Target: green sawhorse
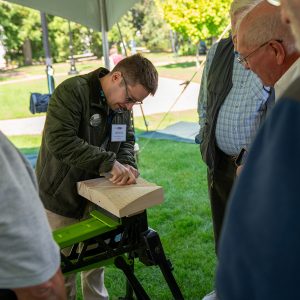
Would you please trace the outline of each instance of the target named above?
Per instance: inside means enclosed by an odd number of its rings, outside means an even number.
[[[166,281],[175,300],[180,300],[184,299],[182,294],[172,273],[172,266],[170,261],[166,257],[159,236],[157,232],[148,227],[146,211],[130,217],[126,217],[119,219],[106,213],[98,211],[91,212],[91,218],[75,224],[54,231],[53,235],[61,250],[67,248],[71,248],[68,255],[61,254],[61,267],[64,274],[69,274],[100,267],[110,264],[114,264],[115,266],[123,271],[127,279],[126,296],[122,299],[127,300],[133,299],[133,291],[137,299],[146,300],[151,300],[134,273],[134,259],[137,258],[144,264],[148,266],[158,265]]]

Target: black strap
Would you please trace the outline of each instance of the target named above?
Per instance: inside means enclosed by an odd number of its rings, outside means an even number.
[[[114,118],[116,114],[117,113],[112,110],[109,111],[108,120],[108,130],[107,137],[108,135],[108,140],[111,142],[112,125],[113,118]]]

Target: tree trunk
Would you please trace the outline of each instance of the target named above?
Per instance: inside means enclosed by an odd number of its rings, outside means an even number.
[[[28,38],[24,41],[23,46],[24,63],[26,65],[32,65],[32,51],[30,38],[29,40]]]

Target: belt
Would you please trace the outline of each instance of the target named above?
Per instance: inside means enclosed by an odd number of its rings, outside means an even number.
[[[233,168],[236,168],[235,161],[235,160],[237,156],[234,156],[228,155],[222,151],[218,148],[219,162],[219,167],[222,168],[222,166],[228,165],[229,164],[233,166],[235,167]]]

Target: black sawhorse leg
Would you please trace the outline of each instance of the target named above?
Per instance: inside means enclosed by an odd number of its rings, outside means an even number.
[[[184,300],[183,296],[172,273],[172,266],[170,262],[166,257],[160,240],[159,236],[155,230],[149,229],[143,234],[143,238],[144,248],[146,256],[139,256],[140,260],[146,265],[158,265],[172,293],[175,300]],[[137,299],[146,300],[150,299],[142,286],[134,274],[133,266],[127,264],[123,257],[117,257],[115,261],[115,265],[124,272],[128,281],[131,286],[132,290],[131,290],[127,283],[126,294],[125,300],[132,300],[132,291],[133,290],[137,298]]]
[[[172,293],[175,300],[182,300],[184,299],[182,294],[176,281],[172,273],[172,267],[171,263],[166,257],[160,240],[159,236],[157,232],[151,229],[149,229],[149,231],[144,236],[147,249],[149,250],[149,254],[153,260],[153,264],[158,265]]]
[[[150,300],[149,296],[147,294],[142,286],[137,279],[133,272],[131,267],[126,262],[123,257],[120,256],[116,258],[114,264],[115,262],[116,267],[122,270],[126,276],[127,279],[131,285],[132,288],[138,300]]]

